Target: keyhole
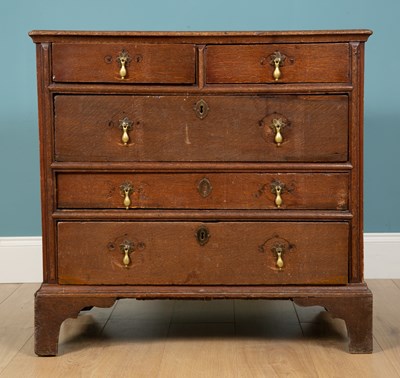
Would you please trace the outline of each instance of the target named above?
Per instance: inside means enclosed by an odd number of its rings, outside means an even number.
[[[205,118],[207,116],[209,109],[207,103],[202,99],[200,99],[196,104],[194,108],[195,111],[198,118],[199,117],[201,119]]]
[[[201,227],[197,232],[197,239],[198,243],[202,246],[205,245],[208,241],[209,237],[209,233],[208,231],[205,227]]]

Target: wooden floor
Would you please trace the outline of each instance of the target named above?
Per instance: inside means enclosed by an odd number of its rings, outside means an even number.
[[[58,357],[39,358],[33,354],[33,295],[39,284],[0,284],[0,377],[186,377],[385,377],[400,377],[400,280],[369,280],[368,284],[374,294],[374,353],[370,355],[350,355],[347,351],[347,338],[344,322],[339,319],[332,319],[319,307],[304,308],[295,306],[291,301],[230,300],[204,301],[150,301],[120,300],[111,309],[96,309],[81,313],[78,319],[69,319],[62,325]]]

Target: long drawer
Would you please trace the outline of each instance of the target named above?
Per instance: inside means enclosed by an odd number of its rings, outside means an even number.
[[[59,222],[58,227],[58,283],[63,284],[121,284],[202,285],[279,284],[283,285],[298,284],[346,284],[348,279],[348,261],[349,225],[344,222],[325,223],[313,222],[242,222],[238,223],[158,222]]]
[[[123,161],[196,161],[309,162],[343,162],[348,160],[348,96],[341,95],[213,96],[138,96],[121,95],[117,96],[97,95],[57,95],[55,99],[55,161],[95,161],[100,162]]]
[[[173,174],[161,173],[57,173],[57,209],[134,209],[139,208],[148,209],[153,208],[176,209],[320,209],[331,210],[348,210],[348,197],[349,175],[344,173],[177,173]]]

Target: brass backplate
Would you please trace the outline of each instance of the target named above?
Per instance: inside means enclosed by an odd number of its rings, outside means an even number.
[[[196,238],[200,246],[204,246],[208,241],[210,237],[210,234],[208,228],[204,226],[202,226],[198,228],[196,232]]]
[[[211,183],[207,178],[203,178],[198,184],[197,188],[200,195],[204,198],[208,197],[211,193],[212,191],[212,187]]]
[[[196,114],[199,119],[203,119],[207,116],[209,111],[209,107],[207,103],[204,99],[201,99],[195,104],[194,109]]]

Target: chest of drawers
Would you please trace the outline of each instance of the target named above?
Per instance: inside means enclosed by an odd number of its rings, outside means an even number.
[[[108,307],[121,298],[167,298],[188,299],[241,298],[290,299],[301,305],[320,305],[347,323],[350,353],[363,353],[372,351],[372,295],[363,280],[362,203],[363,74],[364,44],[371,32],[366,30],[343,31],[273,32],[100,32],[35,31],[30,34],[37,46],[43,237],[44,281],[35,298],[35,350],[38,355],[57,355],[58,334],[61,322],[89,306]]]

